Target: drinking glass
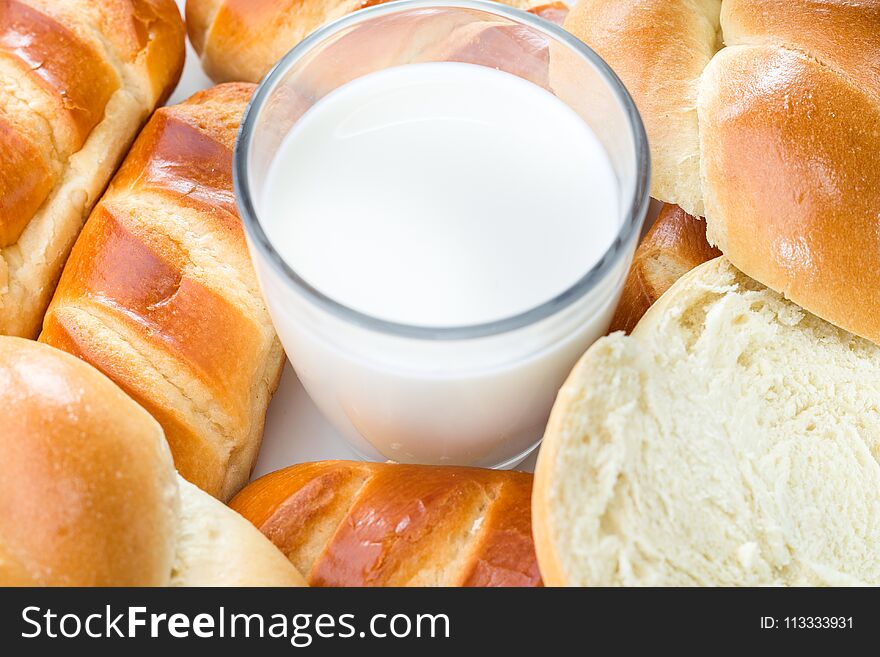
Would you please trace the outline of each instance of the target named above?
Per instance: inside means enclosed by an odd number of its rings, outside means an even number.
[[[585,349],[608,329],[648,207],[650,164],[644,127],[630,96],[614,73],[596,53],[560,27],[537,16],[498,3],[478,1],[401,0],[360,10],[317,30],[286,55],[259,86],[246,113],[236,148],[234,174],[237,201],[261,288],[282,343],[304,387],[322,412],[363,459],[511,468],[539,443],[556,394],[568,373]],[[275,249],[261,223],[261,208],[267,171],[283,139],[311,106],[336,88],[359,77],[390,67],[427,62],[462,62],[495,68],[525,79],[554,93],[581,116],[605,147],[616,176],[620,212],[617,236],[599,261],[572,286],[535,308],[497,321],[475,325],[432,327],[395,323],[349,308],[310,285]],[[535,190],[536,194],[565,194],[565,189]],[[592,208],[582,208],[586,221]]]

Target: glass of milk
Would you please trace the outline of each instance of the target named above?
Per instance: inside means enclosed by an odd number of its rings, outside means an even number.
[[[537,446],[559,387],[582,352],[608,328],[648,206],[649,158],[644,128],[631,99],[615,75],[595,53],[559,27],[533,15],[492,2],[404,0],[355,12],[313,33],[288,54],[260,85],[246,115],[236,150],[235,177],[238,202],[262,291],[286,351],[311,398],[360,455],[367,459],[499,467],[513,467]]]

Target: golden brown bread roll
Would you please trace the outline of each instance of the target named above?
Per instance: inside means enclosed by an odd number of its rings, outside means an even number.
[[[722,53],[705,74],[714,86],[702,95],[701,123],[707,135],[703,141],[709,240],[718,245],[735,267],[819,316],[851,332],[880,343],[880,215],[880,96],[870,96],[829,68],[798,52],[758,46]],[[785,82],[768,86],[758,95],[751,85],[757,75],[773,81],[784,70]],[[880,36],[874,48],[880,53]]]
[[[184,27],[174,0],[0,0],[0,121],[0,334],[35,337],[68,252],[85,220],[146,117],[169,95],[180,75],[184,57]]]
[[[531,534],[530,503],[532,476],[525,473],[464,468],[339,461],[326,461],[292,466],[256,480],[235,497],[229,505],[252,522],[281,549],[314,586],[541,586]]]
[[[866,338],[880,343],[880,235],[877,230],[877,209],[880,205],[880,24],[880,0],[682,0],[587,0],[579,2],[566,21],[565,26],[606,58],[630,90],[646,123],[654,167],[653,196],[707,217],[708,237],[740,270],[826,320]]]
[[[187,27],[190,39],[199,55],[206,73],[216,82],[239,80],[258,82],[284,54],[321,25],[357,10],[383,3],[388,0],[188,0],[186,7]],[[505,0],[504,4],[526,9],[532,3],[528,0]],[[544,10],[549,20],[554,13],[546,6]]]
[[[228,84],[197,94],[183,104],[158,110],[137,141],[103,199],[94,210],[72,252],[46,317],[40,340],[79,356],[107,374],[161,423],[182,476],[218,498],[227,500],[247,481],[259,448],[267,405],[279,381],[284,356],[258,288],[234,202],[231,177],[233,145],[240,119],[254,87],[248,84]]]
[[[704,220],[688,214],[678,206],[664,204],[655,222],[637,249],[617,308],[608,332],[621,331],[630,333],[649,307],[678,279],[696,266],[721,255],[719,251],[709,245],[706,239],[706,228]]]
[[[0,415],[3,419],[0,450],[0,585],[58,586],[273,585],[302,585],[302,578],[292,565],[244,519],[177,476],[160,425],[113,383],[89,365],[54,348],[21,338],[0,337]]]

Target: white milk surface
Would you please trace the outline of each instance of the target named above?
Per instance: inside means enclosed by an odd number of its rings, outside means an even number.
[[[504,318],[532,309],[569,288],[602,257],[619,228],[618,185],[607,154],[589,127],[564,103],[537,85],[497,70],[465,63],[424,63],[391,68],[355,80],[324,97],[305,114],[286,137],[270,168],[259,210],[267,235],[286,262],[315,288],[344,305],[379,318],[407,324],[436,327],[470,325]]]

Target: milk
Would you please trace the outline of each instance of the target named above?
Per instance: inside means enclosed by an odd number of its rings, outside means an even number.
[[[617,184],[610,160],[595,135],[576,113],[549,92],[521,78],[486,67],[460,63],[442,62],[395,67],[355,80],[323,98],[302,117],[281,144],[268,173],[261,210],[265,231],[282,257],[306,281],[339,303],[374,317],[410,325],[444,327],[485,323],[528,311],[569,288],[599,260],[617,234],[619,214]]]
[[[470,64],[442,62],[394,67],[354,80],[321,99],[299,119],[279,145],[255,199],[260,222],[274,250],[310,287],[346,308],[374,318],[414,327],[432,327],[425,333],[376,326],[318,300],[254,250],[256,268],[277,330],[302,382],[317,405],[361,455],[374,459],[495,466],[510,465],[527,454],[540,438],[557,390],[579,355],[606,330],[628,266],[633,244],[583,293],[512,328],[443,337],[441,330],[509,319],[559,297],[597,264],[617,236],[621,221],[621,185],[604,149],[590,128],[570,108],[544,88],[506,73]]]

